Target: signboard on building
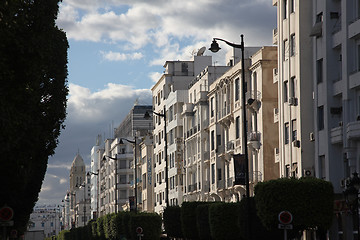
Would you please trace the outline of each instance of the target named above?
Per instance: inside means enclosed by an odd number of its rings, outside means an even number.
[[[234,185],[246,185],[246,180],[245,182],[246,176],[246,162],[245,155],[241,154],[237,154],[233,155],[234,162],[235,178]]]

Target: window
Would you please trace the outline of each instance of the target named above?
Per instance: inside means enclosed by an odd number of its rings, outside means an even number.
[[[126,175],[120,175],[120,184],[126,184],[127,183],[126,179]]]
[[[239,88],[240,84],[239,86],[240,82],[239,84],[239,79],[238,77],[235,81],[235,101],[238,101],[239,99],[239,94],[240,86]]]
[[[295,77],[292,77],[290,80],[290,84],[289,88],[290,86],[289,93],[290,97],[296,97],[296,86]]]
[[[295,34],[292,34],[290,37],[290,56],[294,56],[295,54]]]
[[[295,11],[295,4],[296,4],[295,0],[291,0],[290,7],[290,13],[294,13]]]
[[[317,73],[317,83],[321,83],[323,80],[323,59],[319,59],[319,61],[318,59],[316,65]]]
[[[286,19],[287,17],[288,2],[288,0],[283,0],[283,19]]]
[[[317,23],[323,22],[323,14],[321,11],[318,15],[317,13],[316,22]]]
[[[297,139],[297,132],[296,119],[295,119],[293,120],[292,121],[292,125],[291,123],[292,127],[291,125],[292,129],[292,141],[298,140]]]
[[[283,92],[284,102],[288,102],[288,81],[285,81],[284,83]]]
[[[222,178],[222,170],[223,169],[219,168],[217,170],[217,179],[219,182]]]
[[[285,177],[288,177],[286,178],[290,177],[290,165],[286,165],[285,168],[286,166],[285,172],[286,170],[285,174]]]
[[[319,131],[324,129],[324,106],[319,106],[318,109],[318,129]]]
[[[214,131],[211,131],[211,150],[214,150],[215,146],[214,148],[215,144],[214,143],[215,139],[213,138],[215,138],[214,133]]]
[[[284,143],[287,144],[289,143],[289,123],[285,123],[284,130]]]
[[[237,140],[240,136],[240,117],[238,117],[240,116],[236,117],[236,138]]]
[[[214,184],[215,182],[215,166],[214,162],[211,166],[211,176],[212,178],[211,183]]]
[[[157,100],[159,100],[157,102],[159,106],[161,102],[160,98],[161,100],[160,96],[160,92],[158,92]]]
[[[287,61],[288,55],[286,54],[289,50],[289,46],[288,39],[285,39],[283,42],[283,49],[282,53],[284,62],[286,59]]]
[[[214,117],[214,97],[212,97],[210,101],[210,105],[211,117]]]

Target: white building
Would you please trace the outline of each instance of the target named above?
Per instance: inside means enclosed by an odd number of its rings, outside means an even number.
[[[209,104],[208,97],[209,87],[216,79],[224,74],[230,67],[220,66],[208,66],[191,81],[186,92],[187,96],[186,101],[183,105],[182,112],[183,123],[184,149],[184,197],[185,201],[205,201],[209,200],[210,184],[210,167],[209,163],[210,157],[210,138],[208,129],[209,125]]]
[[[91,150],[91,164],[90,168],[91,180],[91,217],[92,219],[96,219],[98,215],[99,209],[98,201],[99,185],[99,164],[100,158],[103,154],[103,151],[100,151],[101,147],[101,135],[98,135],[96,140],[96,144]]]
[[[170,95],[173,100],[177,98],[175,92],[179,90],[186,90],[189,83],[207,66],[211,65],[211,56],[194,56],[193,61],[167,61],[164,66],[166,71],[152,88],[153,102],[153,111],[163,115],[168,113],[170,105],[166,104]],[[156,180],[156,185],[154,185],[155,212],[161,213],[168,203],[170,206],[170,199],[166,199],[166,191],[170,192],[170,179],[169,172],[166,172],[166,162],[168,162],[168,169],[170,170],[169,152],[172,158],[177,159],[176,154],[182,149],[177,149],[177,146],[181,148],[181,145],[177,145],[175,139],[181,137],[181,126],[177,127],[175,122],[171,124],[174,142],[175,145],[170,147],[171,153],[169,150],[169,144],[165,149],[165,137],[169,138],[169,131],[164,132],[164,117],[153,114],[154,129],[153,133],[154,139],[154,161],[155,168],[154,172]],[[177,165],[178,170],[172,170],[171,181],[172,186],[178,185],[177,191],[181,191],[182,178],[181,165]],[[182,193],[175,193],[176,191],[172,191],[172,204],[180,204],[179,201],[181,199]],[[172,116],[180,111],[179,106],[175,104],[175,109],[173,106],[173,112]],[[166,184],[166,178],[168,178],[168,182]],[[167,149],[167,154],[165,151]]]
[[[141,164],[141,189],[142,191],[138,194],[142,194],[141,198],[142,202],[142,207],[141,211],[148,212],[154,212],[154,198],[153,200],[154,192],[154,175],[153,148],[154,150],[153,143],[153,137],[151,133],[148,135],[143,137],[141,143],[140,141],[139,145]]]
[[[278,99],[279,147],[280,173],[281,177],[299,177],[307,175],[314,175],[315,166],[314,157],[314,142],[310,141],[310,136],[314,129],[314,115],[309,113],[310,109],[313,109],[313,74],[312,53],[313,55],[312,41],[310,36],[312,27],[312,1],[278,0],[273,0],[273,5],[277,7],[277,29],[275,29],[273,38],[274,43],[278,45],[278,68],[275,72],[278,80]]]
[[[35,206],[32,213],[30,214],[30,218],[28,228],[27,230],[31,232],[32,231],[44,231],[45,237],[49,237],[58,235],[58,234],[62,229],[61,215],[60,206],[55,205],[53,206]]]

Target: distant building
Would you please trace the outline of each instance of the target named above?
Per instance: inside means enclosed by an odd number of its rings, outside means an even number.
[[[60,210],[60,206],[54,205],[52,206],[35,206],[32,213],[31,213],[28,227],[28,231],[44,231],[45,237],[49,237],[58,235],[58,234],[62,229],[63,223],[60,218],[61,214]]]

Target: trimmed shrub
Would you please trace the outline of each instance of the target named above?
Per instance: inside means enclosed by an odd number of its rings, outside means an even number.
[[[167,207],[166,207],[163,213],[163,219],[164,223],[165,231],[169,237],[176,238],[183,238],[183,235],[181,225],[181,208],[178,206],[169,206]]]
[[[130,227],[131,239],[135,240],[138,239],[136,231],[137,227],[141,227],[143,230],[143,234],[142,239],[145,240],[153,240],[160,239],[162,220],[161,216],[155,213],[138,213],[136,214],[132,214],[130,220]]]
[[[182,203],[181,212],[181,225],[183,234],[185,238],[194,240],[199,239],[199,235],[197,227],[197,225],[196,210],[197,206],[204,204],[209,204],[205,202],[184,202]]]
[[[110,238],[113,239],[122,239],[124,236],[125,238],[126,230],[125,228],[128,228],[127,224],[126,227],[123,222],[124,215],[127,214],[124,212],[120,212],[112,216],[110,223],[110,227],[111,231]]]
[[[264,225],[268,229],[276,229],[278,225],[278,216],[280,212],[286,210],[292,213],[293,217],[293,221],[292,223],[294,230],[289,232],[289,236],[295,236],[304,230],[314,228],[323,229],[327,229],[331,226],[333,211],[333,197],[334,199],[333,187],[331,183],[317,178],[309,178],[293,179],[281,178],[283,179],[271,180],[272,181],[258,183],[255,187],[255,199],[258,215]]]
[[[98,239],[97,230],[97,221],[93,219],[89,221],[88,225],[90,226],[91,232],[91,239],[96,240]]]
[[[239,211],[238,216],[240,231],[241,239],[247,239],[249,233],[253,239],[281,239],[283,235],[283,231],[281,231],[277,228],[270,231],[265,228],[261,222],[260,218],[257,216],[257,212],[254,197],[250,197],[248,202],[247,198],[242,199],[239,205]],[[251,223],[251,231],[249,231],[249,220]],[[250,217],[249,215],[250,212]]]
[[[239,203],[216,203],[218,204],[213,204],[209,206],[209,219],[211,235],[213,239],[220,240],[232,240],[232,239],[236,240],[240,239],[240,236],[238,222]]]
[[[101,217],[96,220],[97,222],[97,235],[99,240],[105,240],[104,224],[104,217]]]
[[[116,215],[114,214],[108,214],[104,216],[103,225],[105,238],[108,239],[112,240],[114,238],[111,238],[112,234],[111,233],[111,222],[112,216]]]
[[[123,212],[122,220],[123,228],[125,235],[127,239],[131,239],[130,225],[130,221],[131,217],[133,214],[132,212]]]
[[[70,240],[69,235],[70,231],[68,230],[61,230],[63,231],[59,232],[58,236],[58,240]]]
[[[197,226],[199,237],[199,239],[204,240],[210,240],[212,239],[211,236],[209,220],[209,208],[210,204],[203,204],[205,205],[201,205],[197,206],[196,210]]]

